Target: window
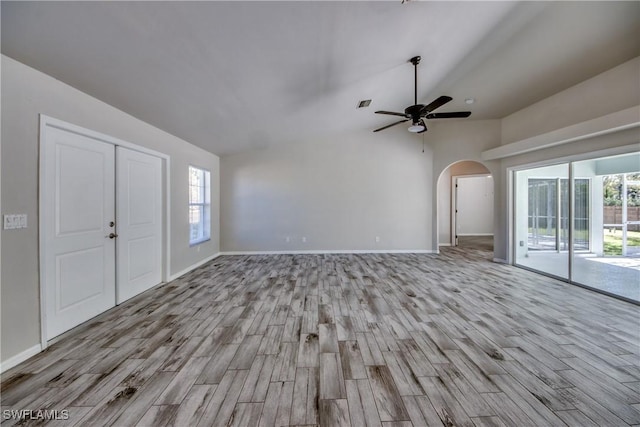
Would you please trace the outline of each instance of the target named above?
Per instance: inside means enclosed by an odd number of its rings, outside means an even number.
[[[210,239],[210,171],[191,166],[189,168],[189,204],[190,244],[193,245]]]

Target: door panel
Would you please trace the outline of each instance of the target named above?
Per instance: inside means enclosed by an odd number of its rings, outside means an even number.
[[[115,215],[114,161],[115,162],[114,146],[81,135],[49,127],[46,132],[44,164],[44,198],[45,250],[44,262],[45,312],[47,329],[46,338],[50,339],[114,306],[115,302],[115,242],[107,237],[112,230],[109,225]]]
[[[160,158],[117,146],[116,150],[117,162],[117,215],[118,219],[117,258],[118,265],[117,280],[117,303],[120,303],[160,283],[162,272],[162,164]]]
[[[101,290],[102,278],[104,275],[104,266],[101,261],[104,257],[104,249],[101,245],[95,248],[90,248],[75,252],[63,254],[56,257],[56,268],[58,275],[56,282],[58,288],[56,294],[58,298],[56,305],[59,311],[63,311],[78,308],[79,305],[92,299],[100,295]]]

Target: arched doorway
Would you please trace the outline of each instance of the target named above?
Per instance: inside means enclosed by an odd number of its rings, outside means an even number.
[[[463,248],[474,248],[493,251],[493,195],[494,187],[493,178],[489,170],[480,162],[468,160],[464,160],[453,163],[443,170],[437,181],[437,237],[438,247],[447,246],[459,246]]]

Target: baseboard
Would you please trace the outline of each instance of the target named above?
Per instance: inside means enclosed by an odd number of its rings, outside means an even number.
[[[462,234],[458,233],[457,236],[460,237],[479,237],[492,236],[495,234],[491,233],[478,233]]]
[[[174,280],[180,277],[216,258],[222,254],[223,253],[219,252],[202,260],[178,272],[174,274],[169,276],[168,281],[169,282]]]
[[[228,251],[219,253],[222,255],[292,255],[317,254],[430,254],[437,253],[437,251],[431,250],[425,250],[415,249],[413,250],[313,250],[291,251]]]
[[[38,344],[0,363],[0,374],[14,367],[32,357],[41,352],[42,348],[40,344]]]
[[[449,247],[451,246],[451,243],[439,243],[438,246]]]
[[[317,254],[367,254],[371,253],[388,254],[435,254],[439,251],[414,249],[412,250],[315,250],[293,251],[231,251],[219,252],[196,263],[168,277],[168,282],[172,281],[184,275],[206,263],[220,256],[229,255],[281,255],[279,254],[290,255]]]
[[[503,264],[508,264],[508,261],[504,259],[497,258],[493,258],[493,262]]]

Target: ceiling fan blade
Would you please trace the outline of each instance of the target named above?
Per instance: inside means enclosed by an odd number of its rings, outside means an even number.
[[[423,107],[421,111],[421,114],[426,114],[431,112],[452,100],[452,98],[448,96],[441,96],[429,104]]]
[[[468,112],[449,112],[437,113],[433,113],[426,115],[426,119],[434,119],[455,118],[465,118],[470,116],[472,112],[466,111]]]
[[[407,119],[403,120],[401,120],[385,126],[377,129],[372,132],[377,132],[388,128],[407,121],[409,120]]]
[[[404,113],[392,112],[388,111],[384,111],[380,110],[381,111],[375,111],[376,114],[382,114],[398,116],[402,117],[406,117],[408,116]]]

